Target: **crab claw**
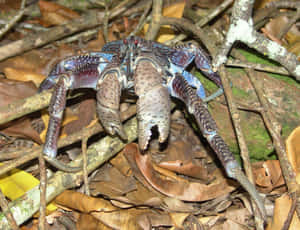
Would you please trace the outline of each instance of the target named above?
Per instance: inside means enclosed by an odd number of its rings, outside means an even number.
[[[120,97],[121,91],[119,82],[117,76],[117,71],[113,71],[106,74],[102,82],[98,84],[97,89],[97,110],[98,116],[105,130],[111,135],[117,134],[119,136],[124,140],[126,140],[127,136],[124,130],[121,122],[119,109]]]
[[[155,65],[154,65],[152,60],[147,58],[141,58],[137,63],[134,76],[135,80],[135,91],[139,98],[137,102],[137,113],[138,125],[139,141],[139,145],[142,150],[146,149],[152,134],[151,130],[153,126],[158,126],[159,136],[159,141],[160,143],[164,142],[167,138],[169,133],[170,125],[170,99],[168,91],[162,84],[162,78],[161,73]]]

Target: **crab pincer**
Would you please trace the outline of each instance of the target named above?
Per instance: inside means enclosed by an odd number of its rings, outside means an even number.
[[[146,149],[152,133],[151,131],[152,127],[157,126],[159,133],[159,141],[160,143],[164,142],[167,138],[169,133],[170,123],[170,99],[168,91],[162,84],[162,73],[159,68],[157,68],[152,60],[149,58],[141,56],[137,59],[136,63],[136,68],[134,73],[135,89],[135,93],[139,96],[137,103],[137,114],[139,134],[139,145],[142,150]]]

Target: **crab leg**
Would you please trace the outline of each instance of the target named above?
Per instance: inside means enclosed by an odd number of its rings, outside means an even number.
[[[162,85],[162,74],[158,67],[154,63],[153,59],[145,57],[139,57],[136,61],[136,67],[134,72],[135,90],[136,93],[139,97],[137,103],[137,112],[139,140],[139,145],[142,150],[146,150],[151,134],[151,128],[156,125],[157,125],[159,133],[159,141],[160,143],[164,142],[167,138],[169,133],[170,123],[170,99],[167,88]]]
[[[47,132],[45,144],[43,150],[44,154],[45,154],[50,157],[54,158],[57,154],[57,142],[59,135],[60,128],[63,115],[63,112],[65,108],[66,102],[66,95],[68,88],[68,84],[69,78],[65,75],[61,75],[54,89],[49,106],[49,115],[50,115]]]
[[[228,146],[217,132],[217,126],[215,122],[211,116],[207,108],[205,103],[198,97],[195,89],[190,86],[183,76],[178,74],[169,82],[168,87],[171,95],[180,99],[185,103],[187,107],[189,112],[194,115],[198,125],[203,134],[206,138],[210,145],[216,153],[224,167],[228,176],[237,180],[246,190],[255,201],[264,219],[266,218],[266,213],[265,209],[264,204],[254,185],[250,182],[241,169],[239,165],[235,159]]]

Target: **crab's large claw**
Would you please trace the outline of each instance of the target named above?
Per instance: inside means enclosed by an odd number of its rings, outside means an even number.
[[[159,141],[160,143],[164,142],[167,138],[169,133],[170,123],[170,99],[167,88],[162,85],[162,73],[151,58],[139,57],[136,61],[136,66],[134,74],[135,86],[135,91],[139,98],[137,102],[137,112],[139,140],[139,145],[142,150],[146,150],[151,134],[151,128],[157,125],[159,133]]]
[[[119,71],[112,70],[104,75],[104,79],[98,84],[97,89],[97,110],[98,116],[103,126],[107,132],[111,135],[118,134],[123,140],[127,140],[127,136],[123,129],[122,124],[120,118],[120,114],[119,109],[121,89],[120,84],[118,78]]]

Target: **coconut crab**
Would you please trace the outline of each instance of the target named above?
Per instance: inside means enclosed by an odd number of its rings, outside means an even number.
[[[170,95],[184,102],[190,114],[194,115],[201,132],[217,155],[223,165],[228,176],[238,181],[248,192],[255,201],[264,219],[267,218],[263,202],[254,185],[250,183],[224,141],[217,131],[217,126],[207,108],[205,101],[215,97],[220,91],[210,97],[206,97],[204,89],[200,81],[185,69],[193,60],[196,65],[206,76],[212,80],[222,89],[222,85],[218,74],[212,70],[209,57],[203,50],[190,43],[172,48],[159,43],[132,36],[125,39],[108,43],[103,47],[101,52],[93,52],[64,59],[55,65],[49,75],[41,84],[40,91],[55,87],[49,107],[50,118],[43,152],[48,156],[54,158],[57,153],[57,142],[62,118],[66,103],[66,95],[68,90],[80,88],[91,88],[97,91],[96,95],[97,101],[97,111],[100,122],[110,135],[117,135],[126,141],[126,134],[123,130],[119,110],[121,92],[126,92],[137,96],[138,141],[140,149],[145,150],[150,140],[152,127],[157,126],[159,134],[159,142],[164,142],[168,137],[170,125]]]

